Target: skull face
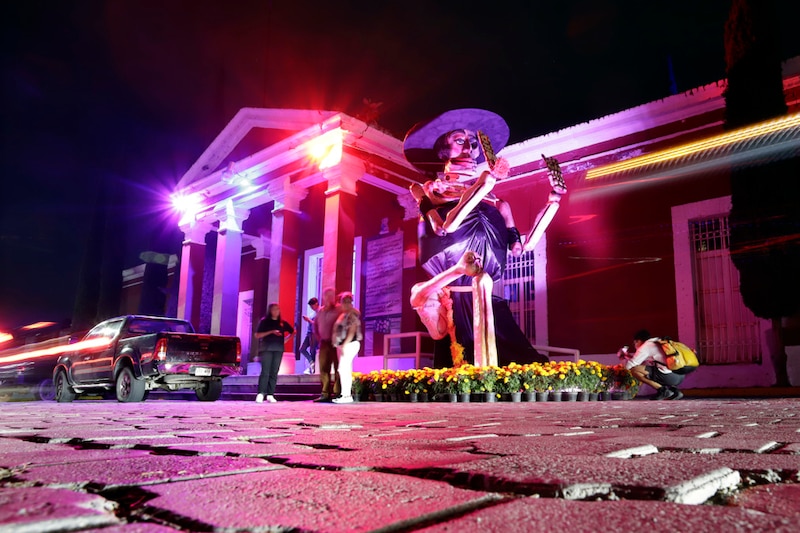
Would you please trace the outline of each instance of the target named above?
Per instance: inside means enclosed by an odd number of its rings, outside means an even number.
[[[471,159],[476,161],[480,154],[479,149],[479,143],[475,132],[468,130],[455,130],[447,134],[445,141],[450,150],[447,154],[447,159],[452,160]]]

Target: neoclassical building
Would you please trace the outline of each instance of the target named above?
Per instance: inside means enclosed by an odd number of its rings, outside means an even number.
[[[687,386],[768,385],[773,381],[767,331],[770,324],[751,315],[738,294],[738,275],[727,250],[727,217],[730,210],[729,165],[799,156],[800,150],[800,62],[796,59],[784,64],[784,89],[790,113],[785,117],[735,132],[723,132],[725,83],[721,81],[503,148],[500,154],[512,164],[509,178],[496,184],[495,193],[511,204],[520,229],[528,229],[550,190],[542,154],[559,159],[569,191],[546,235],[533,252],[510,260],[503,285],[494,289],[508,299],[521,327],[535,345],[576,349],[587,358],[613,353],[639,328],[677,337],[698,349],[705,366],[687,378]],[[382,355],[384,334],[423,330],[407,299],[412,284],[426,278],[417,261],[417,207],[408,191],[409,184],[426,180],[404,159],[401,140],[345,114],[327,111],[247,108],[239,111],[178,183],[172,199],[181,210],[179,226],[185,236],[175,269],[178,289],[177,315],[212,333],[240,335],[247,353],[253,331],[268,302],[280,302],[284,318],[301,325],[306,301],[326,287],[353,291],[364,317],[366,333],[362,355]],[[128,286],[135,287],[137,274],[130,270]]]

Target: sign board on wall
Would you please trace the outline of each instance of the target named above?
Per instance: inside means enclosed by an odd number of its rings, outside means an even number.
[[[375,335],[393,332],[399,332],[403,305],[407,300],[402,293],[403,255],[403,233],[399,231],[391,235],[380,236],[367,242],[363,320],[365,329],[364,355],[373,355]]]
[[[399,231],[391,235],[379,237],[368,241],[367,246],[365,301],[364,318],[372,318],[402,314],[403,233]]]

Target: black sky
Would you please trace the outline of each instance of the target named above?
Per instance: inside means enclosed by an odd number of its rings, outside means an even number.
[[[0,203],[0,330],[37,320],[60,320],[71,316],[82,253],[86,243],[91,209],[101,184],[108,184],[129,229],[119,245],[125,248],[125,267],[133,266],[140,251],[151,249],[178,254],[180,237],[162,207],[163,197],[241,106],[329,109],[358,114],[364,97],[382,103],[379,125],[400,137],[416,122],[453,107],[485,107],[507,118],[513,143],[669,95],[674,86],[679,92],[724,78],[723,32],[730,0],[686,0],[664,1],[596,0],[545,2],[373,2],[154,0],[11,1],[2,5],[3,131],[3,191]],[[800,1],[776,1],[781,18],[777,30],[784,58],[800,54],[800,43],[791,21],[800,20]]]

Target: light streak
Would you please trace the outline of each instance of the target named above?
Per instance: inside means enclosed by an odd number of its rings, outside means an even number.
[[[27,351],[3,357],[0,357],[0,364],[4,364],[41,358],[55,355],[59,355],[63,353],[92,349],[96,351],[106,348],[111,345],[112,339],[104,338],[96,338],[72,344],[59,345],[35,350]]]
[[[716,135],[709,138],[684,144],[677,147],[659,151],[646,155],[588,170],[586,176],[587,181],[604,176],[632,170],[673,160],[725,146],[731,145],[770,134],[795,128],[800,128],[800,113],[767,121],[754,125]]]
[[[21,330],[28,330],[39,329],[51,326],[57,324],[54,322],[37,322],[22,327]]]

